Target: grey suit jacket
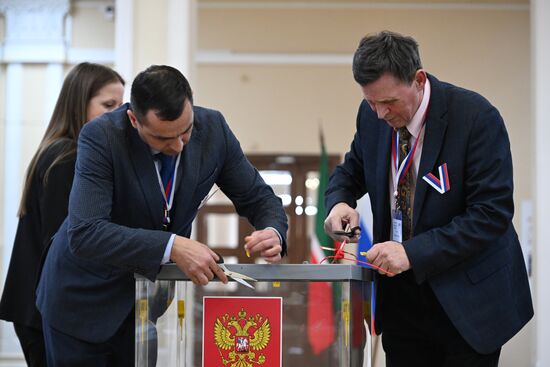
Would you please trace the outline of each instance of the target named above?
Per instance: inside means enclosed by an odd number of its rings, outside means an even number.
[[[53,241],[45,262],[37,291],[37,305],[44,319],[52,326],[65,333],[90,342],[103,342],[113,335],[134,307],[134,284],[133,273],[139,273],[152,280],[156,278],[171,232],[189,238],[192,223],[200,203],[215,182],[231,200],[240,215],[247,217],[256,228],[274,227],[283,237],[283,254],[286,250],[287,220],[280,200],[245,157],[236,138],[219,112],[194,106],[194,128],[192,136],[182,153],[176,185],[170,232],[162,231],[163,201],[150,149],[141,139],[128,120],[126,112],[130,105],[127,104],[86,124],[79,137],[75,175],[69,203],[69,214]]]

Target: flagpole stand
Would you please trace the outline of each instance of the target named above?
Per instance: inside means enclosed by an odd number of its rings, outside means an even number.
[[[363,352],[366,341],[365,309],[370,309],[372,273],[370,269],[350,264],[316,265],[310,264],[283,264],[279,265],[263,264],[226,264],[229,271],[240,273],[255,279],[252,289],[230,280],[227,285],[215,280],[203,287],[194,285],[173,263],[162,266],[155,283],[135,274],[136,294],[136,335],[135,362],[137,367],[169,366],[229,366],[238,362],[240,366],[305,366],[328,367],[363,366]],[[340,289],[337,293],[336,300],[331,289]]]

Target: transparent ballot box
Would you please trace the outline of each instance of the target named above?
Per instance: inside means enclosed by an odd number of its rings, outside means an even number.
[[[316,265],[226,264],[228,270],[246,275],[257,280],[248,282],[255,288],[249,288],[231,279],[227,285],[215,280],[204,286],[196,286],[173,264],[163,265],[155,283],[136,274],[136,316],[135,365],[141,367],[163,366],[250,367],[265,366],[306,367],[362,366],[364,348],[371,318],[370,303],[372,291],[371,270],[355,265]]]

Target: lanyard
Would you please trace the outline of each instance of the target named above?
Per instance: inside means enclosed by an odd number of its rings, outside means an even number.
[[[159,184],[163,197],[163,207],[164,211],[163,216],[163,229],[167,230],[168,226],[170,223],[170,211],[173,205],[174,197],[174,192],[173,188],[175,184],[177,177],[177,169],[179,165],[181,153],[177,157],[175,163],[171,168],[171,174],[166,186],[165,188],[160,175],[160,171],[157,167],[157,176]]]
[[[413,163],[413,160],[421,137],[422,131],[425,125],[428,109],[427,107],[422,118],[422,123],[418,135],[412,148],[402,162],[399,162],[398,146],[399,138],[399,132],[393,128],[392,135],[392,168],[395,168],[396,176],[393,183],[394,189],[394,197],[397,198],[397,188],[399,183],[403,181],[406,175]]]
[[[418,137],[415,142],[412,148],[402,162],[399,165],[399,154],[397,154],[397,149],[399,138],[399,132],[393,129],[392,136],[392,161],[394,164],[395,169],[397,173],[395,182],[395,186],[402,181],[411,167],[421,134],[424,124],[423,123],[419,132]]]

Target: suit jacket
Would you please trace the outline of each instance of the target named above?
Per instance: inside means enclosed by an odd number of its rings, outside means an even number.
[[[488,101],[478,94],[437,80],[429,75],[432,89],[425,127],[425,134],[414,199],[413,216],[413,237],[403,243],[417,284],[428,282],[441,305],[454,325],[467,342],[480,353],[492,352],[509,340],[534,314],[522,251],[512,221],[514,211],[512,161],[508,136],[501,115]],[[373,243],[389,241],[391,220],[388,188],[391,148],[391,127],[384,121],[379,119],[364,100],[358,111],[356,134],[344,161],[332,174],[326,194],[326,206],[329,211],[339,201],[355,207],[357,198],[369,193],[373,214]],[[438,166],[447,163],[451,187],[450,191],[440,195],[421,178],[430,172],[438,176]],[[384,290],[386,277],[381,277],[379,289],[379,309],[384,312]],[[377,330],[383,329],[378,313],[377,318]]]
[[[127,104],[86,124],[80,133],[74,181],[70,197],[68,217],[56,234],[46,259],[37,291],[37,305],[42,315],[52,327],[75,337],[92,342],[103,342],[113,335],[134,307],[134,272],[155,281],[171,232],[189,238],[192,223],[200,203],[215,182],[233,202],[239,214],[245,216],[256,228],[275,227],[284,238],[287,228],[286,217],[280,200],[245,157],[236,138],[219,112],[194,106],[194,129],[191,139],[182,152],[172,211],[170,232],[162,231],[163,200],[150,148],[141,139],[127,119]],[[283,252],[287,251],[284,240]]]
[[[53,144],[45,150],[37,164],[35,173],[31,179],[30,190],[27,199],[27,213],[19,219],[8,272],[0,306],[0,318],[9,321],[37,329],[42,328],[40,315],[35,305],[36,297],[35,293],[38,273],[43,252],[52,237],[67,215],[69,195],[73,180],[75,161],[75,155],[70,156],[57,163],[51,168],[46,183],[44,179],[46,171],[67,145],[75,145],[74,141],[60,140]]]

